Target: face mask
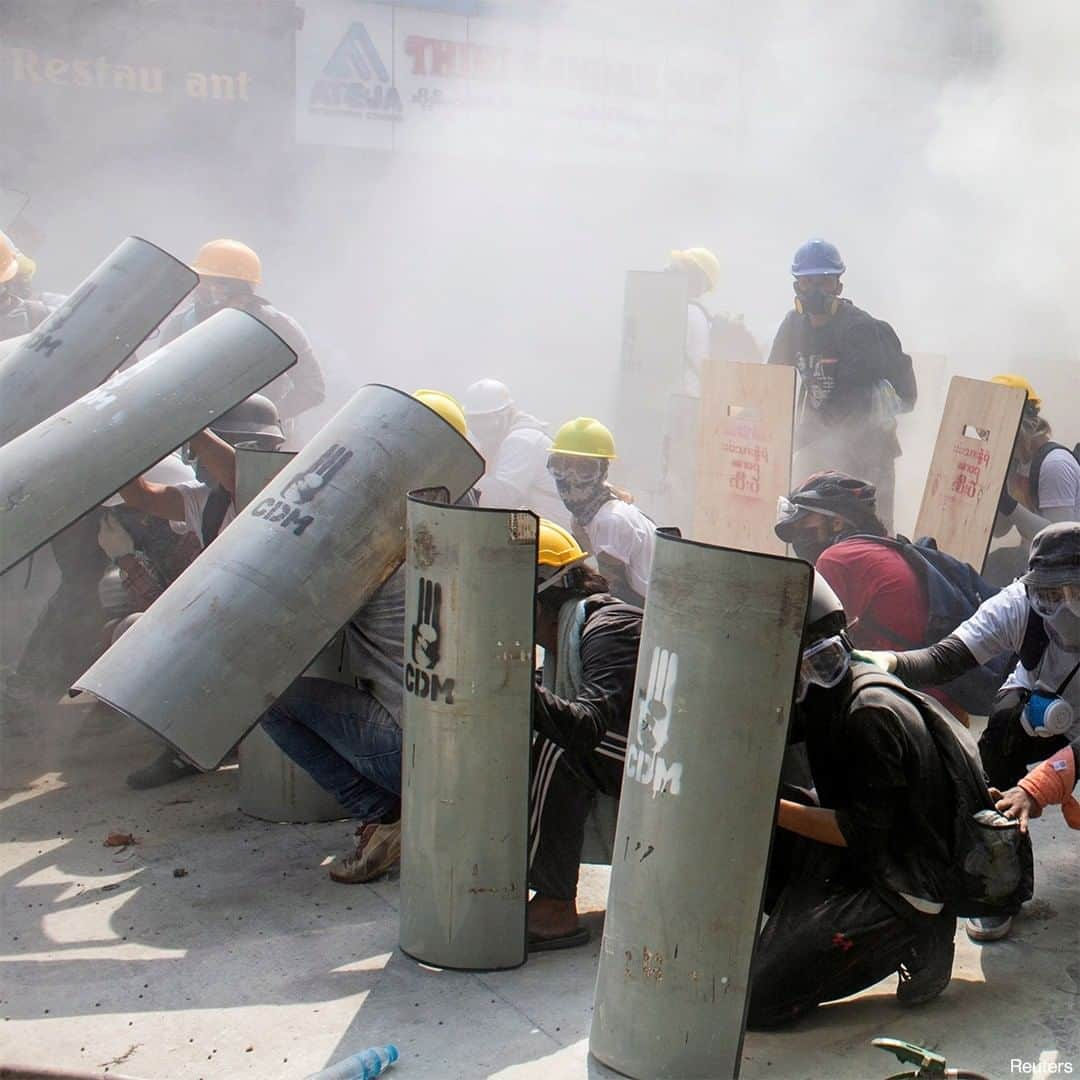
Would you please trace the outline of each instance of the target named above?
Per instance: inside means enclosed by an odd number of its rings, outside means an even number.
[[[802,307],[806,313],[816,315],[825,315],[830,309],[835,297],[816,288],[798,296]]]
[[[1074,717],[1072,706],[1052,691],[1037,688],[1030,696],[1021,715],[1021,725],[1027,735],[1047,738],[1064,734],[1071,728]]]
[[[818,559],[832,544],[831,539],[822,539],[809,535],[794,538],[791,542],[791,547],[796,557],[815,565]]]

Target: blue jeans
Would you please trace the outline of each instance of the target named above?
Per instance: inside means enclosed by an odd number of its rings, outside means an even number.
[[[262,717],[262,727],[281,750],[338,800],[353,817],[368,822],[396,819],[400,812],[402,730],[392,716],[368,691],[333,681],[300,676]]]

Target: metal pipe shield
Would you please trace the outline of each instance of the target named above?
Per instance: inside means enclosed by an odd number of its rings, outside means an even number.
[[[660,533],[658,537],[643,627],[589,1049],[598,1060],[633,1078],[711,1079],[738,1076],[751,960],[757,932],[791,704],[813,573],[808,563],[686,542]]]
[[[124,240],[30,336],[0,362],[0,447],[102,383],[199,282],[195,271],[153,244],[134,236]]]
[[[9,568],[209,424],[213,420],[296,363],[295,353],[271,330],[247,313],[229,309],[219,312],[168,345],[41,422],[0,449],[0,573]]]
[[[404,724],[400,946],[405,953],[425,963],[445,968],[491,970],[519,966],[526,959],[527,825],[538,519],[529,512],[436,505],[413,496],[409,499]]]
[[[404,558],[406,493],[413,488],[444,486],[456,500],[483,475],[483,460],[471,445],[435,413],[403,391],[370,384],[357,392],[281,473],[271,481],[131,629],[82,676],[76,685],[151,728],[202,769],[213,769]]]

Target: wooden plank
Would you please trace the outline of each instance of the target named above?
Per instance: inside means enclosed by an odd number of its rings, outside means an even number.
[[[777,498],[790,492],[796,373],[788,366],[713,362],[703,371],[696,507],[692,538],[715,545],[773,554],[784,554],[785,546],[774,534]]]
[[[661,463],[668,397],[680,390],[684,367],[687,314],[686,278],[682,275],[656,271],[628,271],[625,284],[621,356],[614,429],[619,455],[616,482],[631,488],[638,503],[647,513],[654,514],[661,497]]]
[[[939,548],[981,570],[992,536],[998,501],[1006,478],[1026,399],[1024,391],[990,382],[955,376],[951,381],[915,529],[917,536],[932,536],[937,540]]]

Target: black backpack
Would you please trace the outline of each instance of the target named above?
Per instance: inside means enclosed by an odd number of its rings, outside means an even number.
[[[933,739],[955,795],[954,833],[950,839],[951,862],[945,885],[944,910],[961,918],[1013,914],[1033,895],[1033,859],[1030,835],[1020,832],[1018,823],[1002,816],[993,807],[975,738],[936,701],[906,686],[895,677],[869,667],[862,667],[854,675],[851,691],[852,698],[861,690],[874,685],[887,688],[911,702],[918,710]]]
[[[1033,456],[1029,469],[1029,490],[1032,503],[1037,509],[1039,505],[1039,484],[1041,469],[1045,458],[1054,450],[1065,450],[1071,453],[1076,461],[1080,465],[1080,442],[1071,450],[1062,444],[1049,442],[1039,448]]]
[[[875,542],[900,552],[923,584],[928,604],[928,618],[923,640],[911,642],[900,640],[907,649],[920,648],[937,642],[951,633],[986,601],[1001,590],[988,582],[970,565],[938,549],[934,538],[923,537],[913,543],[903,536],[893,538],[860,534],[843,538]],[[1015,665],[1015,656],[1003,656],[982,665],[943,685],[941,689],[964,709],[977,715],[987,714],[1002,683]],[[864,615],[863,620],[876,626],[879,631],[898,638],[896,631],[881,626]]]

